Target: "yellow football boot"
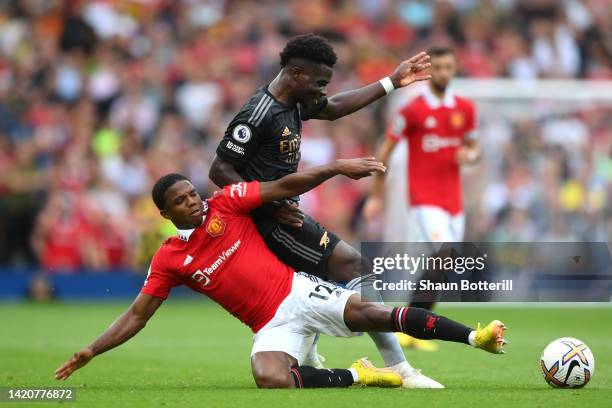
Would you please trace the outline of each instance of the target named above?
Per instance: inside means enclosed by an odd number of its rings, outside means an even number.
[[[402,377],[397,373],[391,370],[387,369],[376,368],[367,358],[361,358],[351,365],[351,368],[357,372],[358,376],[358,381],[355,383],[361,385],[379,387],[402,387]]]
[[[506,327],[500,320],[494,320],[486,326],[482,328],[479,322],[478,324],[475,337],[475,347],[482,349],[495,354],[503,354],[504,352],[503,346],[508,342],[503,338]]]

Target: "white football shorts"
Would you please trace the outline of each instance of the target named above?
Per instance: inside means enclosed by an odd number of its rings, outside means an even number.
[[[413,233],[411,239],[412,242],[463,242],[465,224],[465,217],[463,213],[453,215],[441,208],[436,206],[419,205],[409,207],[410,228]]]
[[[291,292],[281,303],[274,316],[262,329],[254,335],[254,341],[251,356],[258,352],[271,351],[279,351],[284,352],[297,359],[299,364],[303,362],[313,343],[315,335],[320,332],[334,337],[350,337],[358,334],[351,331],[344,322],[344,310],[349,297],[357,292],[339,287],[333,284],[303,272],[294,273]]]

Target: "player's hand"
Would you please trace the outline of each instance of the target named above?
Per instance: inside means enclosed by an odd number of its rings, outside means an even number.
[[[431,75],[424,72],[431,66],[430,57],[426,52],[420,52],[420,53],[407,60],[403,61],[390,76],[391,81],[396,89],[407,86],[415,82],[431,79]]]
[[[384,207],[383,199],[381,197],[371,196],[366,200],[362,212],[364,218],[367,223],[371,223],[382,214]]]
[[[478,153],[471,148],[464,146],[460,146],[456,152],[456,160],[459,165],[474,164],[478,159]]]
[[[73,372],[87,364],[93,357],[93,351],[89,349],[85,349],[76,353],[64,364],[55,371],[55,379],[60,380],[64,380],[68,378]]]
[[[368,158],[344,159],[337,160],[336,164],[338,172],[339,173],[356,180],[365,177],[369,176],[376,172],[383,173],[387,170],[383,163],[378,161],[373,156]]]
[[[304,215],[297,203],[291,200],[286,200],[281,201],[279,206],[274,214],[275,219],[278,223],[295,227],[300,227],[303,225]]]

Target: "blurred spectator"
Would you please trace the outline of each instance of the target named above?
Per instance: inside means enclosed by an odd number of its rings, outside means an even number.
[[[27,297],[30,301],[40,303],[49,302],[54,299],[53,287],[51,282],[44,274],[38,274],[33,276],[29,284]]]

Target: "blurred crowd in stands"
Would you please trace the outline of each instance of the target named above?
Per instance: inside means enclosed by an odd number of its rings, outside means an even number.
[[[483,153],[482,163],[465,172],[464,187],[467,212],[469,222],[465,239],[476,241],[529,242],[533,241],[548,242],[566,241],[601,242],[612,242],[612,104],[610,100],[605,108],[589,103],[570,113],[552,113],[549,100],[528,104],[530,109],[540,112],[512,121],[493,114],[482,120],[479,137]],[[556,103],[557,107],[565,105],[562,101]]]
[[[149,196],[153,181],[169,171],[187,174],[203,195],[216,189],[208,180],[208,166],[228,122],[255,89],[271,80],[279,68],[278,54],[289,37],[314,31],[331,39],[339,58],[328,94],[357,87],[388,75],[399,61],[433,45],[454,45],[460,62],[460,76],[473,78],[506,77],[528,80],[539,78],[612,79],[612,7],[609,0],[455,0],[451,1],[385,0],[234,1],[230,0],[8,0],[0,3],[0,265],[30,265],[49,272],[125,268],[143,271],[162,240],[175,230],[159,216]],[[611,109],[595,108],[547,123],[535,121],[496,121],[482,128],[483,168],[466,173],[469,239],[531,240],[562,239],[610,240],[612,185]],[[386,113],[384,101],[336,122],[307,121],[303,129],[302,164],[308,166],[372,153],[385,127]],[[370,234],[356,215],[370,182],[336,179],[303,198],[302,207],[344,238],[353,243]]]

